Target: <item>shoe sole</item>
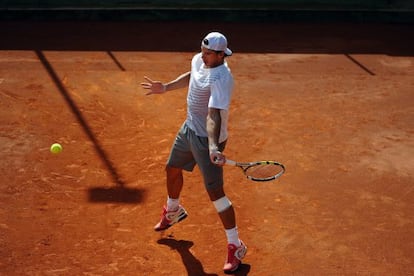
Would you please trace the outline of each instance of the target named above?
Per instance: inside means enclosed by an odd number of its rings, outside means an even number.
[[[232,270],[224,270],[222,271],[226,274],[232,274],[237,271],[240,267],[241,263],[242,264],[241,260],[237,267]]]
[[[178,221],[172,224],[167,225],[165,228],[154,228],[154,230],[158,232],[167,230],[169,228],[175,224],[185,219],[188,215],[186,212],[185,215],[181,217],[180,217]]]

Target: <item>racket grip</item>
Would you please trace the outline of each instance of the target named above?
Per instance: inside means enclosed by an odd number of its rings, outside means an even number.
[[[236,166],[236,161],[230,160],[231,159],[226,159],[226,160],[225,164],[233,166]]]

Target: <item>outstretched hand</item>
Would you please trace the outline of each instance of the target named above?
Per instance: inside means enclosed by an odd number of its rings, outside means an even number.
[[[150,77],[145,76],[144,77],[147,82],[143,82],[142,81],[141,86],[145,89],[150,91],[146,93],[146,95],[157,94],[161,94],[166,92],[166,87],[162,82],[158,81],[154,81],[149,78]]]

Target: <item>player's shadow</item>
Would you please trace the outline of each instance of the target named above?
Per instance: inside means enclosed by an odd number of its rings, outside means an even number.
[[[239,267],[235,272],[228,274],[231,275],[240,276],[244,276],[248,275],[248,274],[250,271],[251,266],[249,264],[243,263],[242,264],[241,263]]]
[[[207,273],[205,272],[201,262],[190,252],[190,248],[195,244],[191,241],[183,240],[178,240],[171,238],[160,238],[157,243],[169,246],[172,250],[176,250],[180,255],[183,261],[185,267],[189,276],[218,276],[218,274]],[[248,274],[250,270],[250,265],[246,264],[241,264],[237,271],[233,272],[231,275],[243,276]]]
[[[171,238],[160,238],[157,243],[169,246],[172,250],[176,250],[180,255],[183,261],[185,267],[189,276],[219,276],[216,274],[212,274],[204,272],[204,269],[200,261],[191,253],[189,249],[195,244],[191,241],[183,240],[178,240]]]

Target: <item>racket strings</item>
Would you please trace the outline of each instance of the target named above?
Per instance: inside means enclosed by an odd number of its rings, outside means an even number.
[[[246,175],[252,177],[252,178],[261,179],[269,178],[277,175],[282,172],[282,167],[279,166],[275,164],[259,164],[261,165],[252,166],[248,168],[245,172]]]

